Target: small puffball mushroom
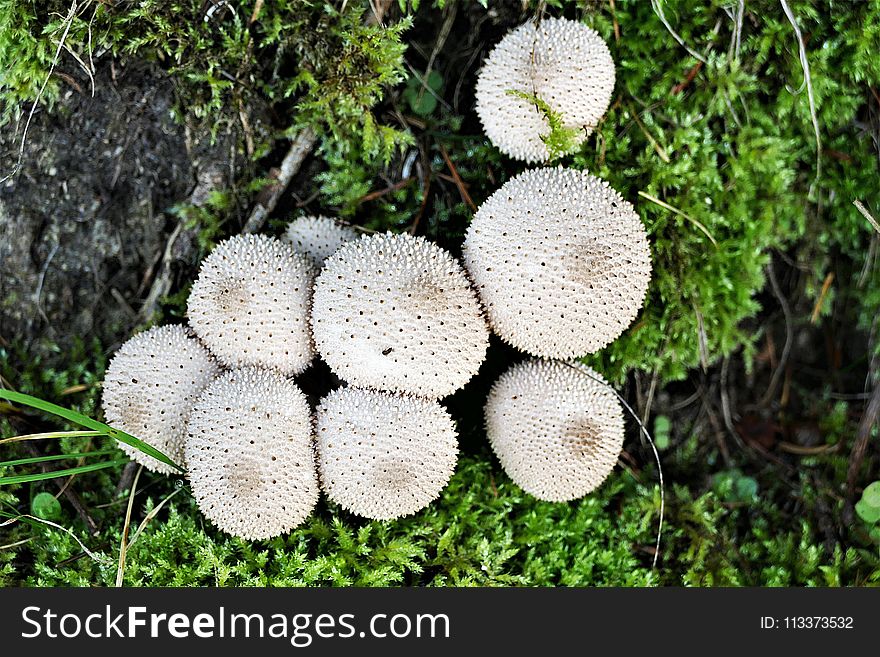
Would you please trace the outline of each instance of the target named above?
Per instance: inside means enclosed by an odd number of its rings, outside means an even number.
[[[485,408],[487,436],[505,471],[518,486],[535,497],[548,501],[568,501],[582,497],[599,486],[612,471],[622,450],[624,435],[624,421],[622,407],[601,376],[587,366],[553,361],[530,360],[512,367],[500,377],[491,390]]]
[[[449,253],[423,238],[406,235],[385,234],[366,237],[344,245],[328,259],[315,284],[312,318],[312,328],[319,353],[337,375],[354,385],[436,398],[450,394],[465,384],[477,371],[484,358],[488,343],[488,330],[476,296],[461,266]]]
[[[274,369],[285,375],[297,374],[306,369],[314,355],[308,320],[310,296],[314,275],[313,266],[307,258],[295,252],[291,246],[271,237],[247,234],[235,236],[220,243],[203,262],[188,301],[187,312],[192,327],[209,349],[229,367],[258,366]]]
[[[632,205],[604,181],[587,173],[559,167],[528,170],[507,182],[481,205],[468,229],[464,245],[464,261],[485,306],[492,329],[507,343],[535,356],[568,359],[597,351],[618,337],[633,321],[643,304],[652,272],[647,233]]]
[[[565,128],[577,130],[576,143],[583,142],[600,120],[608,108],[615,84],[615,67],[606,43],[594,30],[576,21],[547,17],[538,24],[529,21],[508,33],[489,55],[479,75],[476,87],[476,109],[486,134],[495,146],[509,156],[529,162],[544,162],[551,156],[542,138],[549,134],[550,126],[545,112],[535,101],[546,104],[552,112],[560,117]]]
[[[346,242],[357,239],[359,235],[353,228],[339,223],[331,218],[323,216],[305,216],[292,220],[281,239],[291,245],[295,251],[310,258],[316,267],[320,268],[326,259]]]
[[[392,519],[415,513],[436,499],[453,474],[457,458],[457,435],[452,419],[438,402],[406,395],[353,388],[339,388],[321,400],[317,413],[317,445],[319,470],[322,487],[331,500],[355,514],[378,520]]]
[[[312,436],[310,409],[305,395],[293,381],[275,372],[252,367],[227,372],[206,388],[195,405],[190,417],[185,452],[192,491],[200,511],[222,531],[249,540],[266,539],[286,533],[304,521],[316,505],[319,493]]]
[[[179,465],[184,463],[185,426],[194,402],[201,392],[219,373],[220,369],[208,351],[181,325],[155,327],[133,337],[123,344],[110,361],[103,385],[102,403],[106,422],[142,440],[157,449]],[[120,441],[119,447],[134,460],[152,471],[167,474],[175,472],[170,466]]]

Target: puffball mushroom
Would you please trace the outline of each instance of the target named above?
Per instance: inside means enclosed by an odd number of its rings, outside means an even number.
[[[486,134],[495,146],[509,156],[529,162],[544,162],[551,156],[542,138],[551,132],[546,109],[560,118],[564,128],[576,129],[575,142],[582,143],[607,111],[615,84],[615,68],[608,46],[594,30],[576,21],[548,17],[542,19],[538,25],[530,21],[509,32],[489,55],[479,75],[476,87],[476,109]]]
[[[421,510],[437,497],[453,473],[457,459],[457,438],[453,420],[438,402],[401,394],[350,388],[339,388],[322,399],[317,410],[317,441],[318,465],[322,487],[331,500],[355,514],[378,520],[398,518]]]
[[[324,261],[346,242],[357,239],[359,235],[353,228],[339,223],[331,218],[323,216],[305,216],[292,220],[281,239],[292,246],[295,251],[310,258],[314,265],[319,268],[323,265]]]
[[[310,411],[306,396],[293,381],[275,372],[252,367],[226,372],[205,389],[193,408],[189,421],[185,451],[192,491],[200,511],[222,531],[250,540],[270,538],[288,532],[306,519],[316,505],[319,493],[315,462]]]
[[[108,423],[140,439],[159,450],[176,463],[182,465],[184,461],[185,426],[195,400],[203,390],[219,373],[220,369],[211,355],[182,325],[154,327],[133,337],[123,344],[110,361],[103,384],[102,405]],[[170,466],[124,443],[118,445],[134,460],[152,471],[167,474],[175,472]]]
[[[440,398],[463,386],[477,371],[484,358],[488,343],[488,330],[476,296],[460,264],[446,251],[421,237],[386,234],[366,237],[345,244],[327,260],[315,284],[312,314],[312,327],[318,351],[334,372],[352,385]]]
[[[192,327],[208,348],[228,367],[259,366],[274,369],[285,375],[297,374],[307,368],[314,355],[308,320],[311,287],[314,279],[314,268],[308,259],[277,239],[260,235],[238,235],[221,242],[203,262],[188,301],[187,312]]]
[[[549,358],[568,359],[597,351],[618,337],[633,321],[643,304],[651,274],[651,263],[646,231],[632,205],[604,181],[587,173],[559,167],[528,170],[507,182],[482,204],[468,229],[464,245],[464,261],[485,306],[492,329],[507,343],[530,354]]]
[[[622,407],[601,376],[585,365],[541,360],[530,360],[513,366],[500,377],[491,390],[485,408],[487,436],[504,469],[514,482],[531,495],[546,501],[568,501],[582,497],[599,486],[611,472],[621,452],[624,438],[624,421]]]

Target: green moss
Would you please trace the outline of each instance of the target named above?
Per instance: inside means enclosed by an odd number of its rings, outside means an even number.
[[[534,95],[515,90],[508,90],[508,94],[526,101],[534,105],[543,115],[547,121],[549,129],[548,133],[540,136],[548,151],[550,162],[574,151],[577,145],[577,137],[582,128],[572,128],[566,127],[562,117],[559,113],[554,111],[546,101]]]

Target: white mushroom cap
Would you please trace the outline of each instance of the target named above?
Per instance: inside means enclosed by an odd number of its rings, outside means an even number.
[[[238,235],[221,242],[203,262],[188,301],[187,312],[192,327],[209,349],[228,367],[255,366],[277,369],[281,374],[298,374],[309,365],[314,355],[308,320],[311,287],[315,271],[307,258],[293,251],[292,247],[274,238],[260,235]]]
[[[131,338],[121,346],[109,363],[103,386],[102,403],[107,423],[140,439],[159,450],[180,466],[184,463],[185,426],[195,399],[221,370],[210,354],[182,325],[153,327]],[[134,460],[152,471],[167,474],[174,473],[174,468],[120,441],[119,446]]]
[[[460,264],[446,251],[421,237],[387,234],[367,237],[344,245],[328,259],[315,284],[312,325],[318,352],[336,374],[354,385],[437,398],[450,394],[465,384],[477,371],[484,358],[488,343],[488,330],[476,296]]]
[[[581,23],[570,20],[546,17],[537,25],[530,21],[509,32],[489,55],[479,75],[476,87],[477,110],[486,134],[495,146],[511,157],[531,162],[544,162],[551,156],[541,137],[551,132],[545,113],[531,99],[536,98],[546,103],[554,114],[559,115],[565,127],[578,130],[577,143],[581,143],[592,131],[608,109],[615,82],[615,68],[608,46],[595,31]],[[526,94],[528,99],[510,92]]]
[[[323,265],[324,261],[346,242],[357,239],[360,235],[353,228],[343,225],[331,218],[323,216],[302,216],[291,221],[281,239],[292,246],[295,251],[308,257],[319,268]]]
[[[484,304],[493,330],[506,342],[533,355],[563,359],[577,357],[597,351],[618,337],[631,323],[642,307],[650,280],[651,263],[646,231],[633,207],[604,181],[587,173],[559,167],[528,170],[507,182],[480,207],[467,231],[463,258]]]
[[[624,435],[623,409],[611,389],[590,377],[603,378],[587,366],[553,361],[530,360],[512,367],[499,378],[490,392],[485,409],[488,438],[504,469],[514,482],[533,496],[546,501],[566,501],[580,498],[598,487],[612,471],[622,450]]]
[[[453,474],[457,458],[457,439],[454,424],[448,413],[435,401],[398,394],[353,388],[341,388],[332,392],[321,401],[317,414],[317,445],[319,469],[322,487],[331,500],[355,514],[378,520],[397,518],[417,512],[436,499]]]
[[[227,372],[206,388],[195,405],[190,418],[185,451],[192,491],[200,511],[222,531],[249,540],[270,538],[288,532],[306,519],[316,505],[319,493],[314,452],[310,411],[306,397],[293,381],[273,372],[252,367]]]

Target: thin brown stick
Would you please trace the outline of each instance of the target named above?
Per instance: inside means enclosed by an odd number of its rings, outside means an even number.
[[[615,43],[620,43],[621,34],[618,20],[616,14],[615,0],[609,0],[610,9],[612,17],[613,29],[615,37]]]
[[[868,221],[877,232],[880,233],[880,225],[877,221],[870,213],[864,205],[860,200],[857,199],[853,201],[853,204],[858,210]]]
[[[379,190],[376,190],[365,195],[358,199],[357,203],[360,204],[378,199],[388,194],[401,190],[410,184],[415,178],[413,175],[394,184]]]
[[[781,290],[775,275],[772,259],[767,266],[768,278],[773,292],[780,304],[785,319],[786,337],[778,367],[773,371],[767,390],[761,400],[760,405],[765,406],[770,403],[775,394],[789,356],[794,339],[793,317],[787,300]]]
[[[875,384],[869,400],[862,415],[856,434],[856,439],[850,454],[847,476],[847,488],[848,498],[853,499],[860,469],[865,457],[873,429],[880,420],[880,384]]]
[[[141,323],[148,323],[151,319],[161,298],[167,295],[171,288],[171,273],[173,248],[184,228],[185,219],[181,219],[168,238],[162,257],[159,271],[141,308],[138,317]]]
[[[453,177],[463,201],[468,205],[471,210],[475,212],[477,208],[470,196],[465,185],[462,180],[456,168],[452,162],[445,148],[442,144],[438,144],[443,158]]]
[[[133,480],[139,464],[135,461],[131,461],[124,466],[119,482],[118,482],[114,492],[114,498],[118,498],[120,494],[127,490],[131,487]]]
[[[248,22],[249,25],[254,23],[258,18],[264,4],[264,0],[256,0],[255,6]]]
[[[292,140],[291,145],[280,167],[276,181],[272,184],[263,198],[257,201],[241,233],[256,233],[263,227],[269,215],[275,208],[280,198],[286,190],[295,174],[299,171],[304,161],[312,151],[317,143],[317,134],[310,128],[303,128]]]
[[[684,80],[675,85],[671,90],[671,94],[675,95],[680,93],[686,89],[696,77],[703,65],[703,62],[698,61],[688,72],[685,77]]]
[[[825,278],[811,316],[810,320],[811,324],[815,324],[818,320],[826,298],[834,279],[834,272],[829,272]]]
[[[650,133],[639,117],[637,112],[631,103],[627,103],[628,108],[632,117],[641,131],[648,140],[662,161],[667,164],[671,162],[670,158],[663,147],[659,143]]]
[[[138,469],[131,487],[121,539],[117,573],[115,584],[116,587],[121,587],[123,583],[127,549],[128,545],[127,542],[131,520],[134,500],[136,493],[138,480],[143,469],[142,464]]]

